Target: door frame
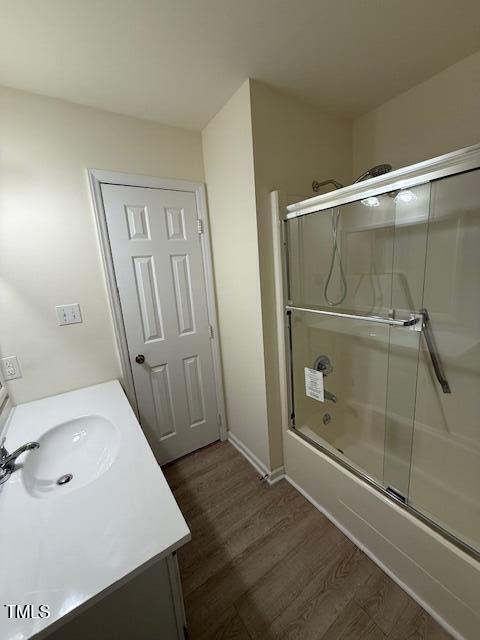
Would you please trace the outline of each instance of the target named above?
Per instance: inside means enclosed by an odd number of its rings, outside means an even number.
[[[138,419],[139,414],[123,316],[115,273],[101,188],[102,184],[160,189],[193,193],[195,197],[198,217],[201,221],[202,231],[199,235],[201,244],[202,260],[206,290],[208,319],[213,331],[210,341],[213,362],[217,412],[217,423],[221,440],[227,440],[227,430],[222,368],[217,315],[210,236],[207,209],[206,189],[203,183],[169,179],[89,168],[87,172],[104,273],[114,328],[116,343],[120,361],[122,377],[122,386]]]

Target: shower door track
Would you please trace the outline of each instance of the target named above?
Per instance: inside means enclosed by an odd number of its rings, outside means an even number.
[[[441,526],[436,522],[406,502],[404,502],[393,493],[388,491],[389,487],[385,487],[372,477],[359,469],[331,451],[326,447],[315,441],[295,428],[288,429],[295,435],[309,444],[358,478],[363,481],[393,503],[428,526],[438,534],[477,561],[480,561],[480,552]]]

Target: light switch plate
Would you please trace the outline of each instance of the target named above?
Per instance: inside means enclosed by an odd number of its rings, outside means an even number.
[[[8,356],[0,359],[0,364],[3,376],[5,380],[10,380],[20,378],[22,377],[22,375],[17,358],[16,356]]]
[[[58,325],[64,325],[80,323],[82,322],[82,318],[79,303],[75,303],[73,304],[63,305],[59,305],[55,307],[56,316],[58,321]]]

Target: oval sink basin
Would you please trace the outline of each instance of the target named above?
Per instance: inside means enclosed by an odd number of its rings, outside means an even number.
[[[38,440],[40,447],[27,453],[23,467],[23,478],[26,489],[33,497],[44,497],[52,493],[64,494],[89,484],[108,470],[117,456],[120,438],[118,430],[108,419],[98,415],[87,415],[70,420],[51,428]]]

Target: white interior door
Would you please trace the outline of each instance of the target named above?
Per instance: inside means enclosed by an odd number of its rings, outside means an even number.
[[[163,464],[219,439],[218,416],[205,279],[197,217],[196,197],[192,192],[103,184],[101,187],[116,278],[122,310],[141,424],[159,463]]]

